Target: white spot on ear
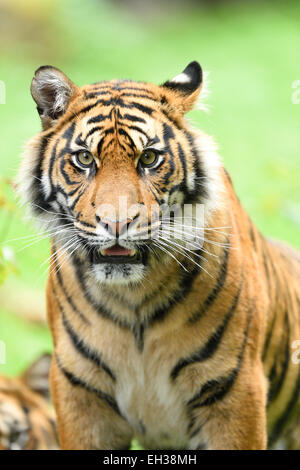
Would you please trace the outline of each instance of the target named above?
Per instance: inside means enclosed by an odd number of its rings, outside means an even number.
[[[183,73],[178,74],[180,75],[175,76],[172,80],[173,83],[184,84],[191,82],[191,81],[190,77],[187,74]]]

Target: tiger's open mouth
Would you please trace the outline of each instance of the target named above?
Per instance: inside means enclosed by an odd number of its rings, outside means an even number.
[[[126,248],[117,244],[112,247],[104,249],[94,249],[91,254],[91,262],[94,264],[107,263],[112,264],[142,263],[142,257],[140,252],[137,248],[131,249]]]

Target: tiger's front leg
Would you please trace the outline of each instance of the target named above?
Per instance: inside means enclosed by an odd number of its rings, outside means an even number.
[[[189,403],[189,407],[191,418],[189,449],[227,450],[263,450],[267,448],[266,419],[266,387],[261,365],[254,370],[246,370],[240,374],[230,393],[226,395],[226,388],[230,385],[224,376],[224,383],[212,383]]]
[[[50,378],[52,395],[57,414],[59,440],[61,449],[66,450],[106,450],[129,449],[132,437],[132,431],[129,425],[121,415],[119,410],[115,402],[111,401],[109,397],[102,393],[91,387],[87,389],[85,383],[68,371],[65,370],[54,356],[52,363]]]

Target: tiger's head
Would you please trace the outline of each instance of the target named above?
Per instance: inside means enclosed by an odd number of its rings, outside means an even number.
[[[191,62],[181,74],[159,86],[148,83],[123,80],[103,81],[95,84],[78,87],[58,69],[50,66],[40,67],[35,73],[30,89],[41,118],[43,130],[28,143],[19,174],[19,192],[26,203],[30,205],[34,216],[45,224],[54,242],[63,247],[70,256],[82,258],[88,263],[89,270],[99,282],[133,283],[142,280],[157,249],[167,258],[170,254],[170,245],[162,238],[163,216],[169,211],[167,220],[174,218],[174,207],[182,207],[186,204],[202,203],[209,208],[214,198],[216,170],[218,166],[212,142],[206,137],[191,129],[183,116],[194,107],[202,86],[202,71],[198,62]]]

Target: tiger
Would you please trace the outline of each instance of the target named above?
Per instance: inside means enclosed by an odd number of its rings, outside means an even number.
[[[57,435],[55,414],[49,401],[49,384],[48,377],[51,360],[50,354],[44,354],[34,361],[26,371],[16,378],[0,376],[0,450],[58,450],[58,439]]]
[[[261,450],[283,446],[290,448],[300,448],[299,406],[300,392],[299,340],[300,336],[300,254],[284,243],[267,239],[256,227],[236,195],[232,181],[220,158],[213,138],[192,126],[185,115],[200,103],[205,74],[197,61],[193,61],[178,75],[160,85],[126,79],[112,79],[78,87],[60,70],[49,65],[36,69],[31,85],[31,92],[41,119],[42,130],[26,144],[17,179],[19,196],[37,223],[48,231],[51,241],[50,267],[46,290],[48,318],[54,345],[50,376],[52,395],[57,415],[59,439],[61,449],[102,450],[128,449],[134,437],[145,449],[230,450]]]

